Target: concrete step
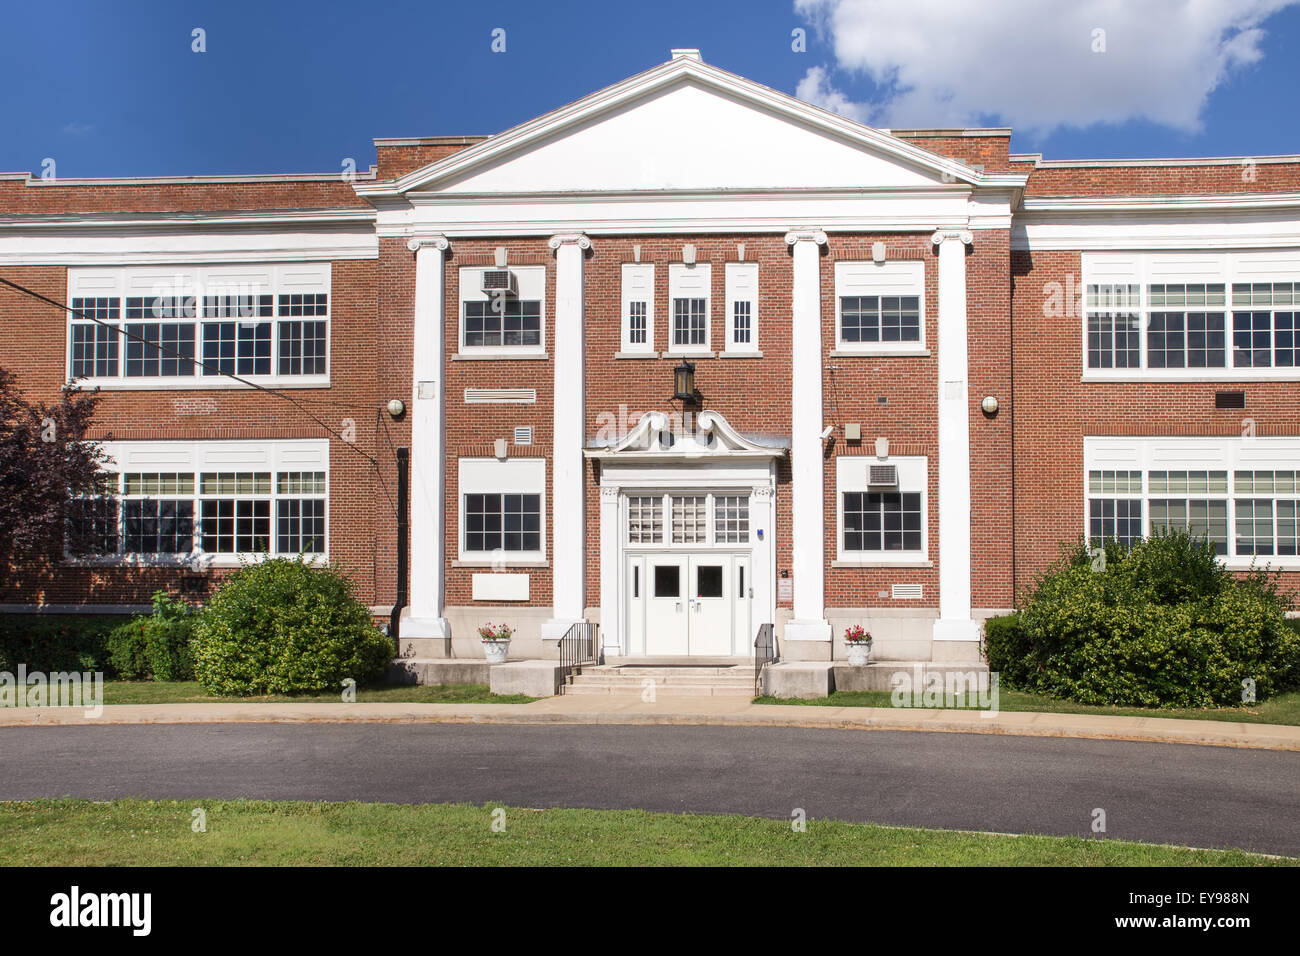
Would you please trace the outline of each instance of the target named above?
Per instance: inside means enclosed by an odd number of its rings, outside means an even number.
[[[753,674],[729,675],[666,675],[662,676],[618,674],[591,674],[585,673],[575,677],[574,682],[588,683],[625,684],[640,686],[649,680],[661,686],[668,685],[684,685],[717,684],[721,685],[753,683]]]
[[[655,698],[688,697],[753,697],[752,682],[745,686],[692,685],[655,685]],[[639,684],[627,685],[575,683],[564,688],[563,693],[567,695],[627,697],[641,697],[645,689]]]
[[[627,675],[642,678],[649,677],[653,678],[691,676],[732,676],[748,674],[752,677],[753,666],[683,666],[679,667],[655,666],[600,665],[596,666],[584,666],[581,671],[585,675]]]

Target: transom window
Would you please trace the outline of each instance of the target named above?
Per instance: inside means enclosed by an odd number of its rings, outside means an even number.
[[[663,534],[663,496],[628,496],[628,544],[651,544],[661,542]]]
[[[750,496],[746,494],[710,494],[633,494],[626,497],[627,506],[626,543],[635,546],[675,545],[696,546],[746,544],[750,543]]]

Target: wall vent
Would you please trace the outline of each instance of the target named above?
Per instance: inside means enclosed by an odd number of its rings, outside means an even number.
[[[1244,391],[1220,391],[1215,393],[1215,405],[1216,409],[1245,409],[1245,404]]]
[[[868,487],[897,487],[898,483],[897,474],[897,467],[893,465],[870,465],[868,472]]]
[[[892,584],[892,598],[896,600],[906,600],[921,599],[923,595],[923,584]]]
[[[531,445],[533,442],[533,431],[531,426],[518,426],[514,428],[514,444],[519,445]]]
[[[464,393],[464,399],[467,404],[532,404],[536,402],[536,390],[529,388],[465,388]]]

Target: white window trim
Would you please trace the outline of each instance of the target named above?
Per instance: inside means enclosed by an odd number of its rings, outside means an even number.
[[[1234,367],[1232,285],[1238,283],[1285,282],[1300,283],[1300,251],[1250,251],[1213,253],[1147,252],[1123,253],[1081,253],[1081,284],[1071,297],[1068,287],[1062,304],[1079,310],[1082,382],[1131,382],[1154,381],[1210,382],[1291,381],[1300,379],[1300,367]],[[1149,285],[1156,284],[1221,284],[1225,286],[1225,368],[1148,369]],[[1091,369],[1088,364],[1088,315],[1086,292],[1089,285],[1129,284],[1139,287],[1139,367],[1124,369]],[[1172,262],[1185,259],[1188,271],[1182,274],[1166,271],[1156,272],[1156,264]],[[1187,307],[1183,311],[1208,311],[1197,307]],[[1171,307],[1156,311],[1178,311]]]
[[[1087,474],[1093,470],[1115,470],[1138,471],[1142,472],[1142,530],[1145,537],[1150,527],[1150,471],[1227,471],[1228,492],[1208,494],[1197,493],[1161,495],[1155,497],[1227,498],[1227,553],[1218,559],[1230,570],[1246,570],[1253,566],[1300,571],[1300,556],[1271,556],[1236,555],[1236,471],[1300,470],[1300,437],[1267,437],[1167,438],[1119,438],[1085,437],[1082,482],[1082,524],[1084,539],[1089,540],[1089,502],[1093,497],[1132,498],[1134,495],[1089,495]],[[1265,497],[1255,493],[1245,497]]]
[[[836,458],[836,483],[835,500],[836,522],[836,556],[835,565],[849,567],[902,567],[926,564],[929,560],[929,505],[928,460],[925,456],[891,456],[884,458],[869,456],[844,455]],[[843,494],[868,491],[866,475],[870,465],[893,465],[897,467],[899,484],[897,491],[903,493],[919,492],[921,496],[921,548],[903,551],[847,551],[844,547],[844,519]]]
[[[548,525],[547,518],[549,504],[546,485],[546,458],[514,458],[503,460],[492,458],[460,458],[458,462],[457,493],[458,532],[457,537],[458,565],[465,566],[537,567],[546,561]],[[465,499],[468,494],[536,494],[540,496],[539,519],[539,549],[526,551],[505,551],[495,552],[469,551],[465,548],[467,529]]]
[[[68,269],[68,307],[74,298],[115,298],[119,301],[118,375],[73,378],[73,325],[89,324],[68,311],[65,333],[64,380],[109,391],[251,389],[260,386],[283,388],[327,388],[331,383],[335,300],[332,288],[332,263],[326,262],[311,263],[230,265],[203,267],[184,266],[78,267]],[[203,297],[219,291],[228,294],[232,286],[242,289],[238,281],[252,272],[270,276],[266,286],[250,286],[251,294],[272,294],[274,315],[257,319],[271,323],[271,374],[235,374],[253,384],[236,381],[226,374],[181,376],[129,377],[125,375],[127,344],[125,328],[128,324],[151,321],[194,323],[196,362],[203,360],[203,322],[220,321],[202,316]],[[325,374],[283,375],[279,373],[279,321],[325,321]],[[196,314],[193,319],[126,320],[125,300],[142,292],[144,282],[151,282],[196,298]],[[328,310],[324,316],[287,317],[278,314],[279,295],[326,293]]]
[[[915,356],[928,356],[924,260],[896,260],[879,263],[868,260],[841,260],[835,262],[834,304],[835,316],[835,353],[844,355]],[[918,297],[919,337],[917,341],[864,343],[844,341],[842,337],[842,298],[849,296],[913,296]]]
[[[268,441],[124,441],[104,442],[102,447],[109,456],[109,469],[116,475],[117,501],[124,500],[122,474],[138,472],[193,473],[194,491],[187,496],[158,495],[167,498],[185,497],[194,501],[195,550],[187,554],[156,554],[134,553],[94,556],[73,556],[65,553],[64,564],[92,567],[160,566],[189,567],[197,571],[213,568],[236,568],[247,562],[263,560],[268,556],[256,553],[218,553],[201,551],[201,501],[215,496],[201,495],[201,473],[219,471],[265,471],[271,474],[270,495],[218,495],[222,498],[270,498],[269,535],[273,544],[278,534],[276,499],[292,497],[325,498],[325,552],[306,557],[313,563],[328,563],[331,528],[331,492],[329,440],[320,439]],[[280,472],[324,471],[326,484],[324,495],[278,495],[277,478]],[[271,557],[289,556],[272,552]]]
[[[669,288],[666,337],[664,357],[687,356],[712,356],[712,276],[711,263],[699,262],[692,266],[681,263],[671,263],[669,267]],[[705,299],[705,340],[703,344],[678,345],[675,341],[675,303],[677,299],[701,298]],[[703,289],[681,288],[682,277],[696,275],[702,278]]]
[[[655,279],[653,263],[623,263],[622,268],[621,321],[621,351],[625,354],[653,354],[655,349]],[[645,301],[647,314],[646,343],[631,343],[630,338],[630,306],[633,301]],[[645,273],[648,280],[648,293],[643,297],[633,292],[630,277],[638,272]]]
[[[725,264],[725,352],[733,354],[753,354],[759,352],[759,296],[758,292],[759,272],[758,263],[737,262]],[[736,302],[748,302],[750,306],[750,342],[741,344],[735,340],[734,311]]]
[[[539,341],[538,345],[465,346],[465,303],[487,301],[491,298],[480,289],[482,272],[495,268],[491,266],[463,266],[459,271],[457,354],[452,358],[494,358],[546,357],[547,327],[546,267],[539,266],[511,266],[509,270],[515,274],[518,285],[516,297],[522,300],[536,299],[539,303]]]
[[[688,553],[701,551],[716,552],[740,551],[747,552],[753,549],[760,543],[755,534],[754,489],[752,485],[734,487],[710,486],[708,491],[696,488],[675,488],[667,490],[661,488],[637,489],[635,485],[620,488],[620,519],[619,539],[621,549],[628,553],[662,552],[666,551]],[[672,542],[672,499],[677,497],[706,497],[706,540],[698,542]],[[662,502],[662,520],[660,541],[633,543],[629,540],[629,499],[635,497],[661,498]],[[717,542],[717,499],[721,497],[742,497],[748,500],[750,526],[748,540],[741,542]]]

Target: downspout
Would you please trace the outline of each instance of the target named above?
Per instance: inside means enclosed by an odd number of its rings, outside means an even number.
[[[409,581],[408,555],[409,547],[409,470],[410,448],[403,446],[396,449],[397,463],[397,495],[396,596],[391,614],[389,631],[394,643],[396,656],[400,656],[400,623],[401,613],[408,603]]]

